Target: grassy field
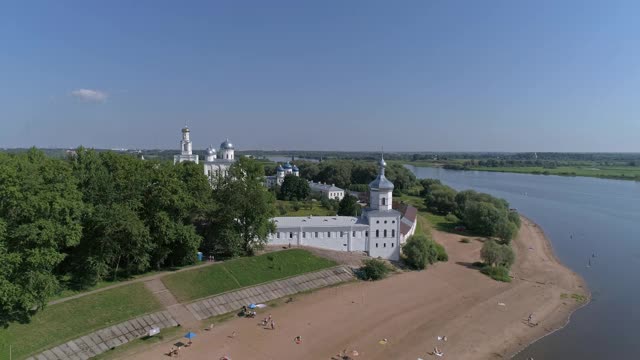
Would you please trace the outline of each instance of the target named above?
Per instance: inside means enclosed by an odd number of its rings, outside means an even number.
[[[337,265],[333,261],[313,255],[307,251],[299,249],[293,249],[270,253],[253,257],[248,257],[230,260],[223,263],[191,271],[187,271],[169,275],[161,279],[180,302],[193,300],[248,286],[319,270]]]
[[[141,282],[132,284],[101,292],[47,307],[42,311],[37,313],[28,324],[12,324],[6,329],[0,329],[0,359],[8,358],[8,349],[11,344],[14,359],[23,358],[30,354],[36,353],[99,329],[148,313],[161,310],[161,306]]]
[[[333,216],[337,213],[333,210],[328,209],[321,206],[320,202],[314,201],[311,202],[311,209],[308,208],[309,205],[305,202],[297,202],[300,207],[297,211],[294,208],[294,202],[290,201],[277,200],[276,205],[278,209],[282,208],[286,211],[285,215],[278,213],[278,216],[310,216],[308,215],[317,216]]]
[[[640,181],[640,166],[613,166],[591,165],[575,165],[573,166],[561,166],[554,168],[545,168],[540,166],[522,167],[487,167],[473,166],[467,170],[498,172],[521,173],[545,175],[576,176],[632,180]],[[446,164],[454,164],[461,165],[466,161],[461,159],[444,162],[428,160],[410,161],[390,160],[391,163],[405,164],[420,167],[441,167]]]

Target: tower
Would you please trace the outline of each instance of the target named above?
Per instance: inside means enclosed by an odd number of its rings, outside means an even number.
[[[190,129],[186,125],[182,130],[182,138],[180,142],[181,151],[179,155],[174,155],[174,164],[179,163],[186,161],[191,161],[199,164],[199,156],[192,154],[192,143],[190,139]]]
[[[280,165],[278,165],[276,169],[276,182],[278,185],[282,185],[283,181],[284,183],[285,172],[284,168]]]
[[[192,144],[190,138],[190,130],[186,125],[182,130],[181,150],[181,154],[184,155],[192,155]]]
[[[295,165],[293,165],[292,170],[292,174],[295,176],[299,177],[299,168]]]
[[[234,159],[234,147],[232,143],[230,142],[228,138],[220,145],[220,155],[222,160],[228,160],[233,161]]]
[[[382,155],[378,164],[379,168],[378,176],[369,184],[370,196],[370,206],[372,210],[392,210],[392,195],[394,187],[393,183],[385,177],[385,173],[386,163]]]

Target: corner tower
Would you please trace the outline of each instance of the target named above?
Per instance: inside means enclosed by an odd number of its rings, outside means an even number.
[[[378,177],[369,184],[370,198],[370,208],[373,210],[392,210],[392,195],[394,187],[393,183],[386,178],[385,173],[386,163],[384,159],[382,154],[378,164],[379,168]]]

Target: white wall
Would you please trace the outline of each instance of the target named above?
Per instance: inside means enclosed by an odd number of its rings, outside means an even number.
[[[372,257],[379,257],[392,260],[399,260],[400,250],[399,216],[391,216],[387,217],[375,217],[369,218],[370,233],[369,234],[369,255]],[[384,233],[385,229],[387,233],[385,238]],[[376,231],[378,231],[378,236],[376,236]]]

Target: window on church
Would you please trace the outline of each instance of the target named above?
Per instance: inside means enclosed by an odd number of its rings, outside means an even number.
[[[376,230],[376,237],[379,237],[379,230]]]
[[[352,236],[352,237],[356,237],[356,231],[353,231]]]
[[[382,200],[382,205],[386,205],[386,198],[383,197]]]
[[[392,235],[390,236],[395,237],[395,229],[392,229],[392,234],[391,232]]]
[[[327,237],[330,238],[331,238],[331,232],[327,232]]]
[[[278,231],[277,236],[278,240],[280,238],[280,234]]]
[[[344,237],[344,232],[342,231],[341,230],[340,235],[341,238]]]
[[[376,220],[376,223],[379,224],[379,220]]]
[[[303,238],[306,238],[306,232],[303,232],[302,235]]]
[[[391,246],[392,247],[394,247],[394,243],[392,241]]]
[[[290,234],[290,238],[293,238],[293,232],[290,232],[289,236]]]
[[[392,224],[395,224],[395,220],[394,221],[393,219]]]
[[[387,224],[387,221],[385,219],[384,224]]]
[[[387,237],[387,231],[385,228],[384,233],[384,237]]]
[[[386,243],[383,243],[383,247],[386,248]]]
[[[365,231],[365,236],[368,237],[369,235],[368,231]]]
[[[315,237],[317,238],[319,234],[318,232],[315,232]]]
[[[376,248],[378,248],[378,243],[376,243]]]

